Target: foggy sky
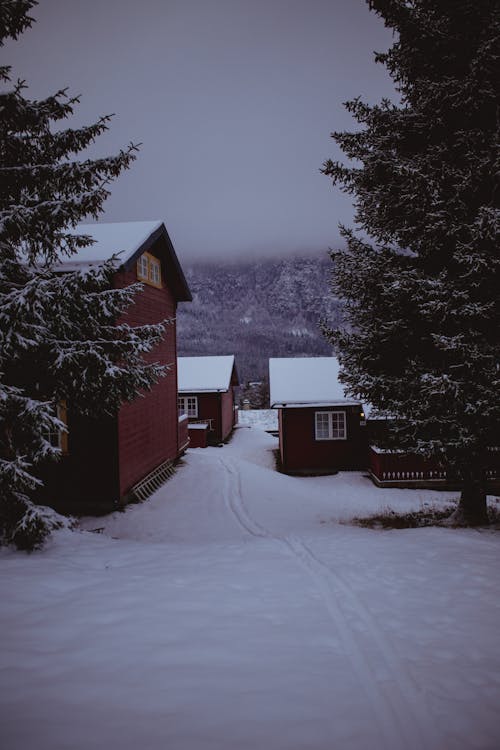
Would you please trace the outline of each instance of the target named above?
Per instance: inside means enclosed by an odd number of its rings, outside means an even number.
[[[358,95],[371,102],[397,95],[385,69],[373,62],[373,52],[388,49],[393,37],[362,0],[41,0],[31,13],[37,22],[17,40],[4,44],[1,62],[12,65],[12,76],[27,79],[27,95],[37,99],[65,87],[82,98],[72,125],[94,122],[99,115],[115,113],[109,132],[98,141],[92,155],[112,154],[132,141],[143,143],[137,161],[112,186],[103,221],[164,220],[180,259],[217,257],[249,259],[269,254],[316,254],[338,244],[338,222],[351,223],[352,203],[318,171],[326,158],[342,158],[329,134],[333,130],[352,129],[354,124],[341,103]]]

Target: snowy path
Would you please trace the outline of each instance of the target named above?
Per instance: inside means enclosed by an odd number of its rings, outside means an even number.
[[[241,477],[235,462],[221,460],[226,479],[225,498],[228,506],[239,524],[252,536],[274,540],[294,557],[310,576],[313,584],[321,593],[324,605],[331,620],[330,624],[336,633],[335,641],[341,643],[345,653],[349,655],[351,667],[359,682],[359,690],[365,693],[385,747],[395,746],[418,749],[430,746],[431,736],[425,731],[429,713],[429,707],[417,692],[413,683],[401,669],[382,631],[350,586],[312,552],[302,540],[294,536],[276,537],[251,518],[244,504]],[[362,642],[356,636],[343,612],[343,606],[351,609],[365,628],[366,635]],[[374,653],[376,660],[392,682],[392,692],[385,694],[385,687],[377,677],[377,665],[372,665]]]
[[[379,532],[338,524],[338,520],[391,505],[409,509],[428,501],[443,503],[447,495],[421,491],[377,490],[360,473],[314,478],[291,478],[273,471],[274,438],[254,427],[240,429],[227,447],[190,451],[174,478],[149,501],[104,519],[85,519],[85,528],[105,527],[102,534],[60,532],[44,552],[30,556],[3,550],[0,554],[0,580],[2,644],[0,698],[2,745],[6,750],[106,748],[164,750],[492,750],[499,748],[500,664],[497,644],[500,621],[499,534],[435,529]]]

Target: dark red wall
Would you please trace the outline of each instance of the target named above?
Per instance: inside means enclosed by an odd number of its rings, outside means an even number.
[[[193,392],[188,394],[183,392],[183,396],[196,396],[198,400],[198,416],[195,418],[190,418],[190,422],[206,419],[212,420],[212,424],[213,432],[208,435],[210,439],[218,442],[225,440],[231,432],[233,427],[235,418],[234,413],[234,395],[231,387],[229,391],[221,393],[207,393]]]
[[[220,393],[198,393],[194,392],[189,394],[182,394],[185,395],[196,396],[198,400],[198,418],[190,418],[190,422],[202,420],[213,420],[211,421],[213,431],[210,435],[210,439],[218,441],[222,440],[221,402]]]
[[[233,390],[231,387],[227,392],[221,394],[222,427],[221,434],[221,440],[226,439],[233,429],[235,419],[234,412],[234,397]]]
[[[78,515],[95,515],[112,510],[120,501],[118,459],[117,423],[114,417],[89,418],[68,411],[68,453],[58,461],[45,464],[40,471],[40,475],[45,485],[37,494],[36,501],[50,506],[61,512]]]
[[[294,408],[282,409],[279,422],[280,428],[280,450],[283,470],[293,472],[323,470],[343,470],[364,469],[367,464],[367,447],[364,429],[360,424],[360,407],[333,407],[319,408]],[[315,411],[346,411],[347,440],[318,441],[315,438]]]
[[[459,483],[456,471],[451,467],[447,466],[436,458],[426,458],[418,454],[403,452],[380,451],[370,445],[369,452],[369,470],[379,483],[401,482],[407,482],[411,487],[412,483],[445,480],[451,485]],[[500,449],[490,448],[486,455],[486,479],[494,481],[500,478]]]
[[[161,344],[144,358],[148,361],[155,361],[172,365],[172,369],[150,391],[137,398],[130,404],[123,405],[118,415],[119,471],[120,495],[124,496],[132,486],[164,461],[176,459],[178,451],[177,379],[176,364],[176,328],[174,322],[167,326],[165,337]],[[142,292],[137,295],[135,303],[128,310],[122,321],[134,326],[138,325],[156,323],[168,318],[174,318],[176,313],[176,303],[171,291],[165,286],[161,289],[145,284]],[[115,287],[121,287],[137,282],[135,266],[131,271],[118,274],[115,278]],[[163,281],[165,282],[165,272],[162,268]]]
[[[421,479],[437,479],[446,477],[446,469],[435,459],[427,459],[420,455],[410,453],[398,452],[379,452],[371,447],[369,448],[369,469],[379,481],[402,479],[410,479],[414,480]]]
[[[189,429],[189,448],[206,448],[208,444],[208,426],[203,429]]]
[[[109,511],[123,501],[130,488],[164,461],[176,459],[179,451],[179,426],[177,410],[176,328],[175,321],[166,328],[164,340],[155,350],[145,356],[146,360],[172,365],[172,369],[148,392],[131,403],[123,405],[116,417],[87,418],[74,414],[68,404],[68,454],[58,462],[41,467],[40,475],[46,486],[38,493],[37,500],[65,512],[80,514],[96,514]],[[164,281],[168,278],[162,262],[163,288],[158,288],[145,284],[120,322],[125,322],[132,326],[155,323],[176,317],[176,300]],[[120,288],[137,282],[135,262],[131,271],[117,273],[113,279],[114,287]],[[186,427],[183,431],[185,443],[188,434]],[[151,253],[160,257],[153,247]]]

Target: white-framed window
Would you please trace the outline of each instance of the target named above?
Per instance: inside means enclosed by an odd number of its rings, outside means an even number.
[[[198,398],[195,396],[178,396],[178,415],[185,414],[189,417],[198,417]]]
[[[321,411],[315,413],[315,440],[344,440],[347,438],[346,425],[346,415],[345,411]]]
[[[140,256],[137,262],[137,274],[139,279],[144,280],[148,280],[148,260],[147,255],[144,254]]]
[[[139,280],[157,287],[161,287],[161,264],[159,259],[145,251],[137,261],[137,276]]]
[[[158,259],[151,257],[149,260],[149,281],[154,285],[160,286],[161,282],[161,269],[160,262]]]

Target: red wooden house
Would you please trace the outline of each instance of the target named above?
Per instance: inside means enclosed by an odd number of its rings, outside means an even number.
[[[44,471],[45,488],[40,499],[65,512],[91,514],[107,511],[158,487],[171,471],[172,462],[186,449],[188,442],[187,420],[178,418],[177,406],[176,329],[175,322],[167,328],[162,343],[146,356],[151,360],[171,366],[170,372],[150,390],[129,404],[124,404],[115,417],[89,418],[73,413],[69,403],[67,414],[68,435],[61,446],[63,454],[59,462],[46,467]],[[157,222],[108,223],[77,226],[76,232],[93,236],[96,241],[91,247],[82,249],[64,264],[61,270],[73,270],[102,262],[118,252],[121,263],[113,278],[113,286],[117,289],[141,280],[144,286],[127,312],[126,321],[131,325],[156,323],[168,318],[175,319],[177,302],[191,300],[191,295],[174,249],[164,224]]]
[[[362,405],[358,400],[346,398],[343,389],[338,380],[338,361],[332,357],[311,358],[275,358],[269,360],[270,390],[270,406],[278,410],[280,458],[283,470],[290,474],[333,472],[345,469],[361,469],[366,467],[367,447],[364,427],[365,421]]]
[[[377,438],[382,438],[386,425],[385,420],[366,415],[370,407],[347,397],[338,379],[339,365],[334,357],[270,359],[270,407],[279,409],[279,440],[281,463],[284,471],[291,474],[331,472],[354,469],[367,470],[376,485],[386,487],[439,487],[454,488],[459,484],[436,459],[427,459],[420,455],[396,450],[386,450],[379,447]],[[492,447],[488,453],[488,478],[497,486],[500,475],[500,449]]]
[[[235,403],[234,388],[239,385],[239,380],[234,355],[222,356],[178,357],[178,407],[179,415],[186,414],[189,418],[191,447],[203,447],[208,443],[218,443],[227,439],[237,421],[238,412]],[[207,428],[201,428],[204,423]]]

